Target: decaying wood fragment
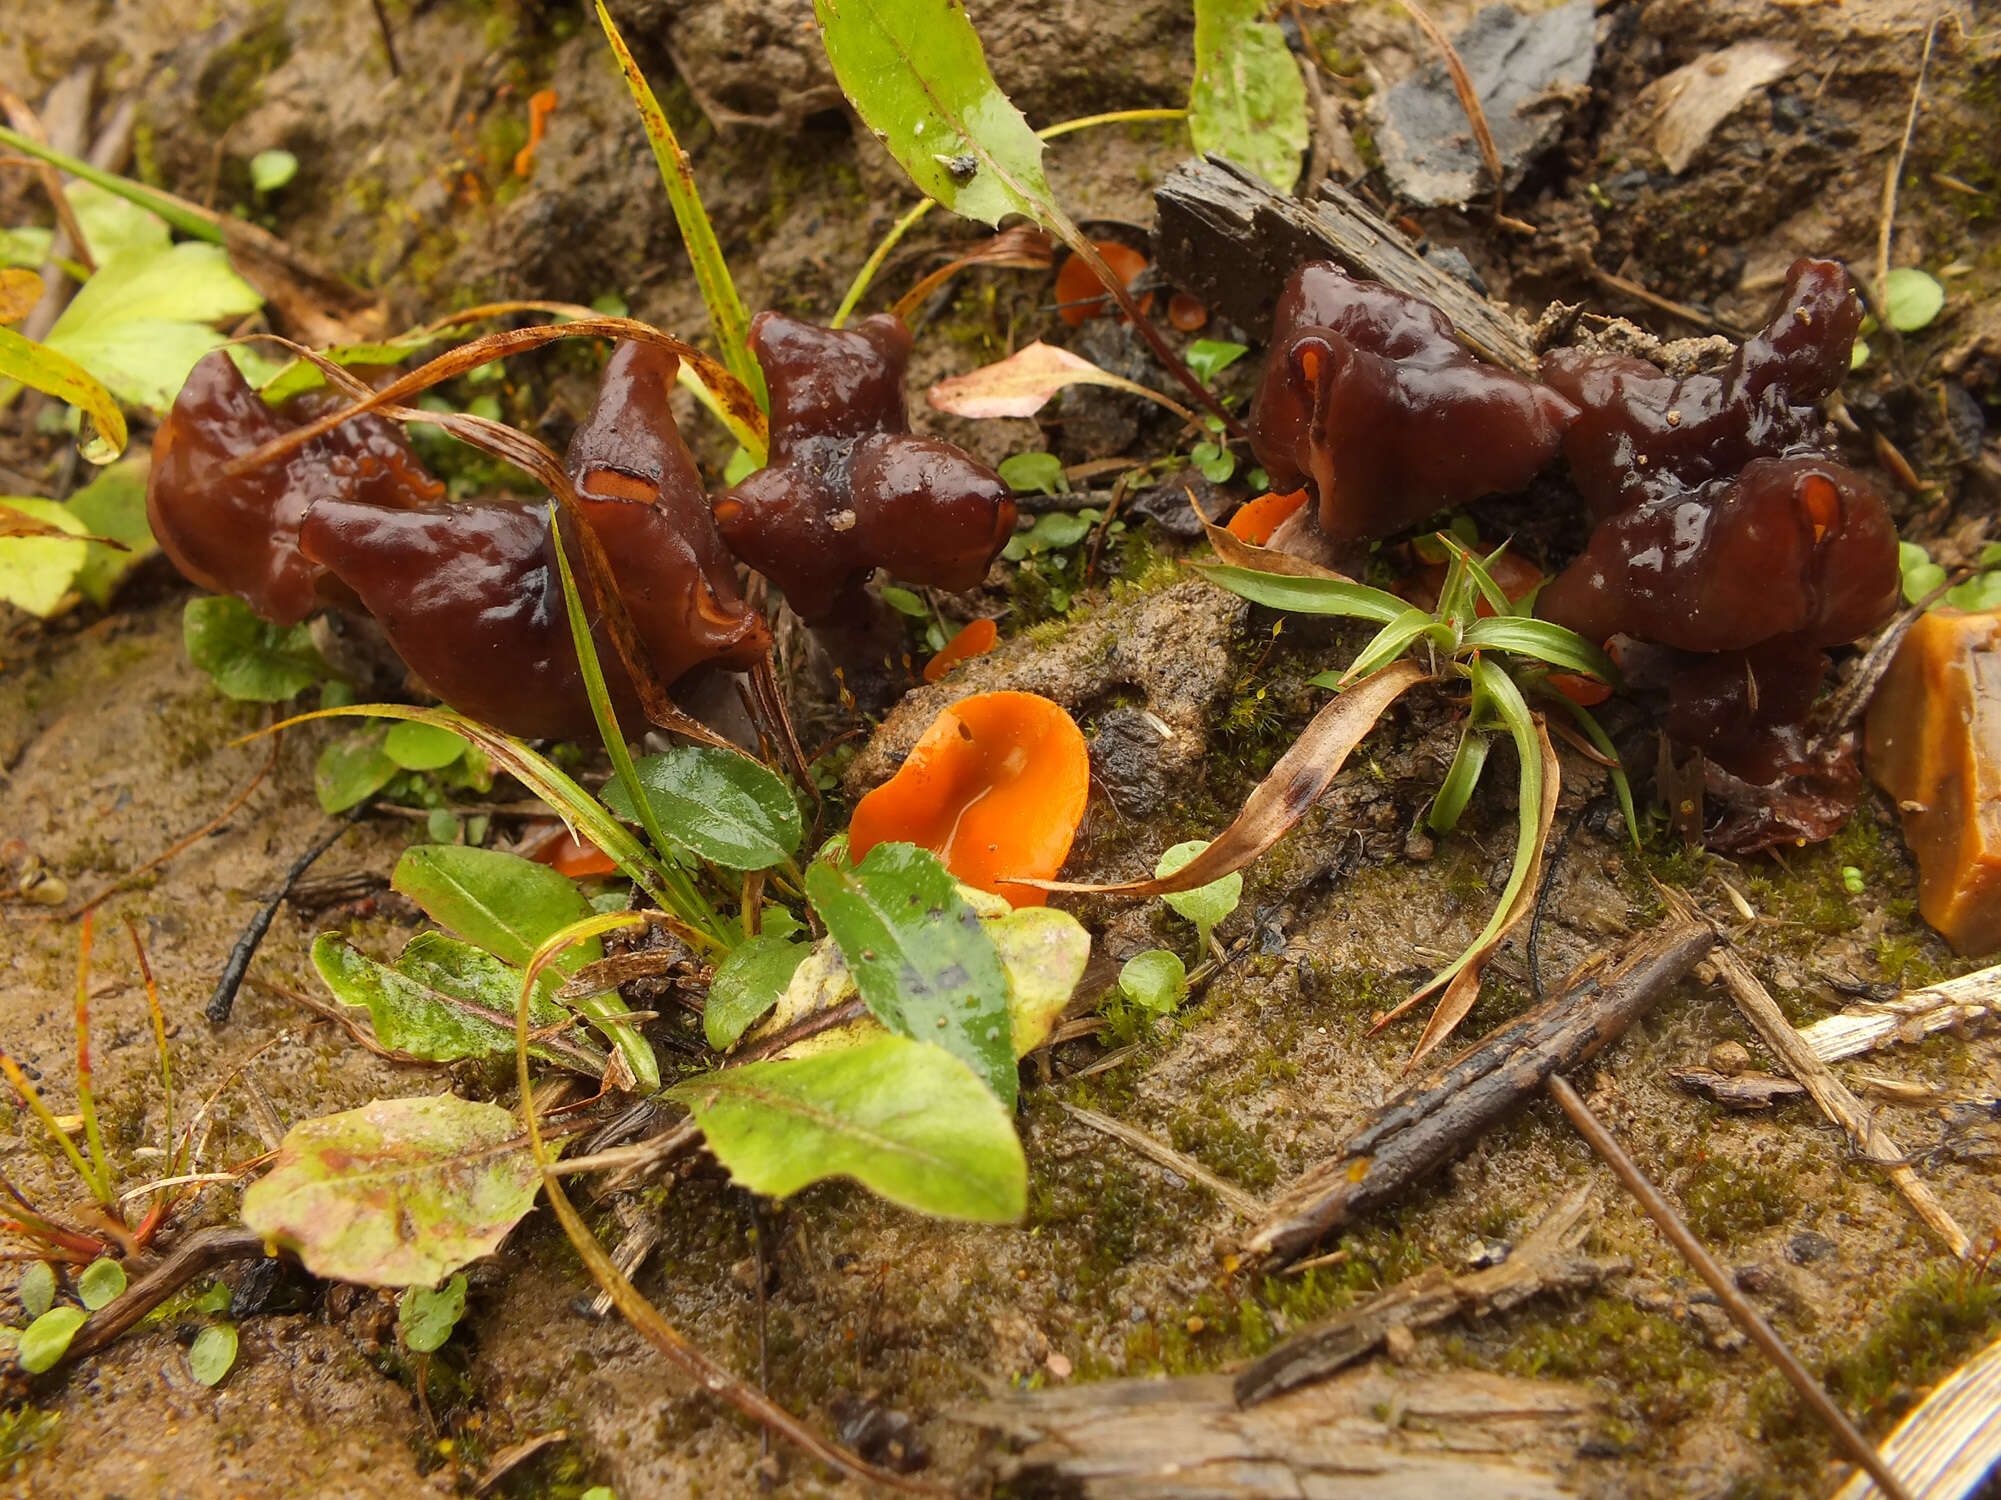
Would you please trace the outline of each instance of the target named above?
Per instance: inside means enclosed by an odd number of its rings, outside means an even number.
[[[1575,1067],[1619,1035],[1710,951],[1716,936],[1707,923],[1683,920],[1634,940],[1616,960],[1568,986],[1545,1004],[1502,1027],[1358,1119],[1334,1153],[1282,1191],[1246,1244],[1250,1252],[1289,1261],[1328,1233],[1382,1203],[1470,1147],[1489,1128],[1540,1093],[1550,1075]]]
[[[1882,1445],[1883,1457],[1904,1477],[1916,1500],[1960,1500],[1976,1490],[2001,1461],[2001,1423],[1994,1416],[2001,1408],[2001,1340],[1991,1344],[1958,1369],[1913,1410]],[[1833,1500],[1877,1500],[1881,1492],[1866,1473],[1857,1473]]]
[[[1805,1094],[1803,1086],[1793,1080],[1759,1072],[1729,1074],[1705,1067],[1672,1069],[1669,1075],[1676,1084],[1686,1090],[1706,1097],[1727,1108],[1745,1111],[1769,1109],[1777,1102]]]
[[[1598,1397],[1578,1385],[1459,1371],[1398,1372],[1378,1362],[1244,1410],[1237,1407],[1229,1375],[1104,1381],[1010,1396],[955,1415],[1028,1445],[1003,1469],[1016,1494],[1052,1493],[1095,1500],[1364,1500],[1431,1500],[1453,1494],[1508,1500],[1575,1494],[1563,1475],[1595,1420]]]
[[[1480,294],[1472,285],[1421,256],[1414,243],[1342,187],[1324,184],[1320,200],[1308,202],[1278,193],[1251,174],[1217,157],[1176,168],[1156,191],[1155,259],[1169,278],[1251,332],[1266,331],[1286,279],[1301,262],[1330,259],[1351,272],[1429,301],[1448,315],[1460,340],[1483,358],[1520,373],[1533,374],[1537,363],[1527,326],[1509,310]]]
[[[1248,1407],[1324,1377],[1369,1353],[1397,1327],[1416,1330],[1459,1314],[1473,1318],[1508,1309],[1542,1293],[1590,1287],[1632,1266],[1628,1258],[1602,1259],[1581,1254],[1580,1246],[1590,1226],[1583,1221],[1592,1193],[1588,1186],[1574,1192],[1549,1212],[1504,1262],[1457,1278],[1435,1267],[1396,1285],[1369,1301],[1298,1332],[1237,1375],[1233,1386],[1239,1404]]]
[[[1831,1063],[1895,1042],[1915,1042],[1936,1031],[2001,1019],[2001,965],[1900,995],[1880,1004],[1860,1006],[1816,1022],[1799,1030],[1802,1039],[1821,1062]]]

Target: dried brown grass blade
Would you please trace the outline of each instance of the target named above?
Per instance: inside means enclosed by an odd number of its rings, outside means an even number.
[[[1258,571],[1286,576],[1318,578],[1342,582],[1354,582],[1349,576],[1287,553],[1246,542],[1225,527],[1215,524],[1203,510],[1191,487],[1183,487],[1191,506],[1203,526],[1206,537],[1221,562]]]
[[[1053,262],[1053,248],[1049,236],[1037,226],[1024,224],[1012,227],[921,278],[893,307],[894,314],[907,320],[938,287],[962,270],[977,265],[1022,269],[1047,269]]]
[[[1522,882],[1499,929],[1449,981],[1405,1067],[1413,1068],[1453,1034],[1478,998],[1482,971],[1494,952],[1533,907],[1540,884],[1540,875],[1560,791],[1560,765],[1546,726],[1539,716],[1536,721],[1543,769],[1543,793],[1534,863],[1526,879]],[[1378,1027],[1436,989],[1436,979],[1379,1022]]]
[[[1397,661],[1355,684],[1324,707],[1246,801],[1238,817],[1197,857],[1169,876],[1112,884],[1097,884],[1023,880],[1019,883],[1054,891],[1141,896],[1161,895],[1195,889],[1244,868],[1291,830],[1337,775],[1346,759],[1398,697],[1430,676],[1417,662]]]

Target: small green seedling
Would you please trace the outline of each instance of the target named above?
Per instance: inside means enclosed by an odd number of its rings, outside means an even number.
[[[216,1387],[229,1373],[237,1359],[239,1348],[238,1330],[234,1324],[224,1321],[206,1326],[198,1333],[189,1349],[188,1360],[190,1372],[199,1383],[206,1387]]]
[[[1068,493],[1070,489],[1061,461],[1055,454],[1047,452],[1032,452],[1013,455],[1001,462],[997,472],[1016,494],[1039,493],[1051,496]]]
[[[79,1275],[77,1283],[78,1296],[87,1310],[96,1311],[106,1306],[125,1291],[127,1283],[126,1273],[117,1261],[104,1257],[92,1262]]]
[[[400,1300],[398,1316],[399,1328],[406,1346],[414,1352],[424,1354],[434,1352],[445,1343],[465,1311],[467,1276],[461,1272],[452,1276],[439,1289],[409,1288]]]
[[[1207,956],[1211,949],[1213,928],[1236,909],[1241,900],[1243,881],[1241,873],[1233,872],[1209,884],[1190,891],[1166,894],[1159,898],[1179,915],[1196,925],[1198,958]],[[1178,871],[1208,847],[1208,841],[1194,840],[1175,845],[1161,855],[1154,872],[1156,877],[1165,877]]]
[[[1134,1005],[1155,1015],[1167,1015],[1177,1008],[1188,992],[1187,972],[1181,958],[1165,949],[1152,949],[1134,956],[1123,965],[1119,977],[1119,988]]]
[[[250,161],[249,168],[253,188],[260,195],[273,193],[289,184],[298,175],[299,159],[291,152],[277,147],[256,153]]]

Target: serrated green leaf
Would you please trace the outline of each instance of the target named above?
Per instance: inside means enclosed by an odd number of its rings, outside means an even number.
[[[514,1116],[500,1106],[444,1096],[376,1101],[359,1109],[301,1122],[286,1133],[272,1169],[243,1195],[242,1221],[275,1247],[295,1253],[314,1275],[376,1286],[429,1286],[493,1249],[533,1205],[541,1177]]]
[[[189,1370],[193,1377],[205,1387],[214,1387],[227,1377],[236,1362],[239,1350],[239,1332],[233,1323],[219,1322],[203,1327],[196,1336],[188,1352]]]
[[[0,535],[0,600],[41,618],[56,610],[77,579],[86,562],[90,545],[81,539],[85,527],[63,504],[49,500],[0,496],[0,520],[9,510],[70,535]]]
[[[1496,615],[1473,620],[1461,633],[1462,648],[1506,651],[1540,660],[1563,671],[1581,673],[1616,686],[1621,680],[1615,664],[1600,647],[1562,626],[1542,620],[1512,616]]]
[[[1282,194],[1290,192],[1299,177],[1301,156],[1309,142],[1306,92],[1298,67],[1277,24],[1262,20],[1263,0],[1195,0],[1195,75],[1189,97],[1189,130],[1196,151],[1219,154],[1255,172]]]
[[[399,768],[384,750],[385,730],[365,730],[333,741],[324,746],[315,763],[314,779],[315,795],[323,811],[332,814],[344,812],[374,795],[395,778]]]
[[[739,1184],[762,1194],[781,1198],[828,1177],[850,1176],[888,1200],[934,1216],[994,1223],[1017,1222],[1026,1209],[1026,1164],[1008,1110],[966,1064],[941,1049],[899,1036],[882,1036],[865,1044],[796,1060],[760,1062],[714,1072],[669,1091],[690,1108],[712,1151]]]
[[[125,1291],[127,1284],[126,1272],[118,1262],[107,1257],[102,1257],[88,1264],[78,1276],[77,1293],[85,1308],[94,1312],[107,1305]]]
[[[924,194],[965,217],[995,225],[1011,211],[1042,221],[1052,197],[1040,163],[1043,144],[993,80],[976,32],[958,0],[814,0],[833,72],[850,102]]]
[[[1406,601],[1385,591],[1346,581],[1273,574],[1229,564],[1196,564],[1197,571],[1209,581],[1255,603],[1287,611],[1368,619],[1384,625],[1401,618],[1411,607]]]
[[[762,934],[746,939],[718,965],[703,1011],[704,1034],[710,1045],[720,1050],[731,1046],[749,1026],[773,1006],[786,989],[809,950],[808,945],[793,943],[778,935]]]
[[[17,1285],[17,1295],[27,1316],[32,1320],[49,1311],[53,1305],[58,1288],[57,1279],[53,1268],[48,1262],[38,1260],[28,1263]]]
[[[1155,1014],[1164,1015],[1173,1011],[1187,992],[1186,967],[1177,955],[1164,949],[1152,949],[1134,956],[1122,966],[1119,977],[1120,988],[1133,1003]]]
[[[262,621],[242,601],[226,594],[192,599],[184,610],[184,641],[190,660],[208,674],[225,696],[249,701],[276,702],[289,699],[329,674],[304,625],[281,627]]]
[[[893,1032],[941,1047],[964,1061],[1011,1108],[1018,1090],[1006,980],[993,940],[937,855],[909,844],[880,843],[852,870],[817,861],[806,872],[807,895],[836,943],[869,1011]]]
[[[799,848],[804,823],[798,804],[782,779],[761,764],[741,754],[709,746],[678,745],[665,752],[635,761],[634,773],[668,840],[688,853],[735,871],[757,871],[784,863]],[[605,805],[620,816],[635,820],[637,811],[623,783],[615,780],[601,790]]]
[[[463,1272],[451,1276],[443,1286],[435,1290],[422,1287],[410,1287],[399,1301],[398,1322],[406,1347],[417,1353],[435,1353],[448,1339],[465,1311],[468,1280]]]
[[[1937,318],[1945,302],[1944,288],[1935,278],[1918,268],[1897,268],[1888,273],[1883,289],[1884,312],[1890,326],[1902,332],[1913,332],[1926,327]]]
[[[106,469],[68,500],[69,511],[90,535],[124,543],[124,552],[95,541],[87,542],[85,561],[74,580],[74,587],[100,608],[107,607],[118,584],[136,565],[158,550],[146,516],[146,464],[131,460]]]
[[[262,306],[262,299],[231,267],[226,253],[219,246],[185,241],[158,252],[134,251],[100,266],[50,330],[46,345],[87,369],[121,400],[159,410],[167,409],[199,359],[225,341],[210,324],[252,313]]]
[[[407,721],[390,726],[383,743],[384,754],[400,768],[420,772],[438,770],[459,760],[470,747],[464,739],[451,730],[440,726]]]
[[[85,1309],[70,1305],[56,1306],[39,1316],[21,1332],[18,1349],[18,1359],[22,1369],[31,1374],[43,1373],[58,1363],[66,1352],[75,1334],[89,1316]]]

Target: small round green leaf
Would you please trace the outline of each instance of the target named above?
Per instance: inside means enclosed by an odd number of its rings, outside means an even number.
[[[204,1387],[214,1387],[223,1380],[234,1366],[239,1351],[239,1335],[235,1324],[221,1322],[204,1327],[197,1335],[189,1350],[188,1359],[190,1372]]]
[[[1167,950],[1155,949],[1143,952],[1128,960],[1122,968],[1119,977],[1120,988],[1135,1005],[1158,1014],[1167,1014],[1177,1006],[1187,991],[1186,969],[1180,958]]]
[[[275,148],[258,152],[250,161],[250,173],[253,186],[258,193],[269,193],[285,186],[296,176],[299,166],[298,158],[290,151]]]
[[[1209,884],[1189,891],[1166,894],[1160,898],[1176,913],[1197,925],[1205,934],[1235,910],[1241,899],[1243,881],[1241,873],[1232,872]],[[1156,877],[1164,877],[1177,872],[1208,847],[1208,841],[1194,840],[1175,845],[1161,855],[1154,872]]]
[[[18,1356],[21,1367],[30,1374],[39,1374],[53,1367],[65,1354],[75,1334],[89,1316],[83,1308],[64,1304],[54,1308],[38,1317],[21,1333]]]
[[[894,586],[886,586],[881,590],[884,601],[899,613],[913,618],[929,619],[930,609],[917,594],[905,588]]]
[[[316,763],[314,775],[315,796],[324,811],[330,814],[344,812],[379,792],[397,774],[398,768],[384,750],[384,731],[370,728],[331,742],[324,747]]]
[[[711,1046],[720,1050],[733,1044],[745,1029],[774,1005],[810,949],[768,932],[745,940],[718,965],[703,1011],[704,1033]]]
[[[436,1289],[413,1287],[405,1292],[399,1303],[399,1325],[406,1346],[416,1353],[433,1353],[446,1342],[466,1308],[467,1277],[462,1272],[452,1276],[443,1287]]]
[[[453,764],[470,748],[463,738],[445,727],[414,721],[402,721],[391,726],[383,743],[383,750],[398,767],[414,771],[432,771]]]
[[[17,1293],[24,1311],[31,1320],[40,1317],[51,1309],[58,1289],[56,1276],[52,1267],[46,1261],[33,1261],[24,1270],[17,1287]]]
[[[1068,488],[1061,461],[1056,454],[1044,451],[1011,455],[1000,463],[997,472],[1015,493],[1039,493],[1052,496],[1065,492]]]
[[[104,1307],[125,1291],[127,1283],[126,1273],[117,1262],[106,1257],[92,1262],[79,1275],[77,1285],[78,1294],[84,1306],[92,1312]]]
[[[1883,290],[1885,314],[1890,326],[1902,332],[1912,332],[1924,328],[1936,319],[1944,305],[1945,293],[1940,283],[1926,272],[1915,268],[1899,268],[1888,273]]]
[[[278,627],[260,620],[243,602],[231,596],[219,595],[190,600],[184,612],[184,638],[189,658],[214,680],[219,690],[229,697],[258,702],[286,701],[327,675],[325,664],[313,646],[306,626]]]

